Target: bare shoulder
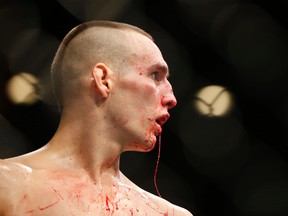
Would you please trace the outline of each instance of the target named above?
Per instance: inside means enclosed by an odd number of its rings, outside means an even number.
[[[184,208],[179,206],[174,205],[175,213],[175,215],[188,216],[193,216],[191,212]]]
[[[1,160],[0,158],[0,191],[2,192],[9,189],[14,188],[27,178],[30,173],[31,173],[31,169],[28,167],[20,163],[16,162],[12,160],[5,160],[7,159]],[[4,193],[0,193],[1,194],[3,194]]]
[[[162,207],[163,205],[163,209],[167,209],[169,211],[166,211],[171,213],[171,215],[184,216],[193,216],[191,212],[188,210],[180,206],[174,204],[163,198],[156,196],[152,194],[152,195],[149,196],[153,196],[155,200],[155,202],[158,202]],[[170,215],[169,213],[168,215]]]
[[[16,161],[9,159],[0,159],[0,176],[2,177],[0,180],[5,181],[6,178],[9,178],[9,181],[11,181],[10,177],[15,177],[20,175],[21,176],[26,175],[31,172],[31,168],[20,163]]]
[[[25,181],[29,175],[32,171],[32,169],[18,162],[8,160],[4,159],[6,160],[0,160],[0,191],[7,190],[14,188],[14,190],[16,186],[21,185],[21,182]]]
[[[140,192],[145,199],[153,202],[155,206],[155,208],[159,209],[163,212],[165,212],[164,216],[165,215],[169,215],[186,216],[193,216],[191,212],[189,210],[182,207],[174,204],[164,198],[158,196],[148,191],[144,190],[140,187],[134,183],[122,173],[122,178],[126,184]]]
[[[31,171],[28,167],[16,162],[8,160],[2,160],[0,159],[0,210],[0,215],[5,215],[5,213],[4,213],[12,204],[15,196],[22,184],[27,178],[29,174]]]

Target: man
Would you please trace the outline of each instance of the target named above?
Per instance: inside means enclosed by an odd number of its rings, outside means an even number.
[[[102,216],[109,215],[118,216],[133,215],[164,216],[192,216],[189,211],[140,188],[128,179],[119,169],[120,154],[126,151],[136,151],[147,152],[153,149],[156,143],[156,137],[162,133],[161,127],[169,117],[168,110],[176,105],[171,85],[167,79],[169,71],[160,51],[153,41],[151,36],[137,27],[122,23],[107,21],[91,21],[77,26],[69,32],[60,45],[51,67],[52,82],[61,114],[60,124],[55,134],[47,144],[38,150],[24,155],[0,161],[0,216],[42,215],[57,216],[85,215]]]

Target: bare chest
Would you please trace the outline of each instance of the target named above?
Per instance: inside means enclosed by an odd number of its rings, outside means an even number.
[[[44,181],[31,181],[31,183],[26,184],[22,191],[17,194],[17,198],[15,199],[14,208],[11,215],[19,216],[23,215],[28,216],[71,216],[75,215],[80,216],[116,216],[137,215],[142,216],[146,215],[153,216],[168,216],[168,213],[136,189],[123,185],[112,184],[109,186],[101,186],[83,181],[61,181],[48,180]]]

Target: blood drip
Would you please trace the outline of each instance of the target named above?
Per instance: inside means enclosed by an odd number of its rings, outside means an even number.
[[[156,191],[160,198],[161,197],[162,197],[158,189],[157,183],[156,180],[158,169],[160,158],[161,142],[161,135],[159,135],[158,140],[158,155],[155,169],[154,176],[154,184]]]

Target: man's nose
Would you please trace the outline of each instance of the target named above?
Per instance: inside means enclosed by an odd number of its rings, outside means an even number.
[[[177,102],[177,101],[175,97],[172,88],[171,91],[164,96],[163,96],[161,101],[162,105],[168,108],[169,109],[170,109],[176,106]]]

